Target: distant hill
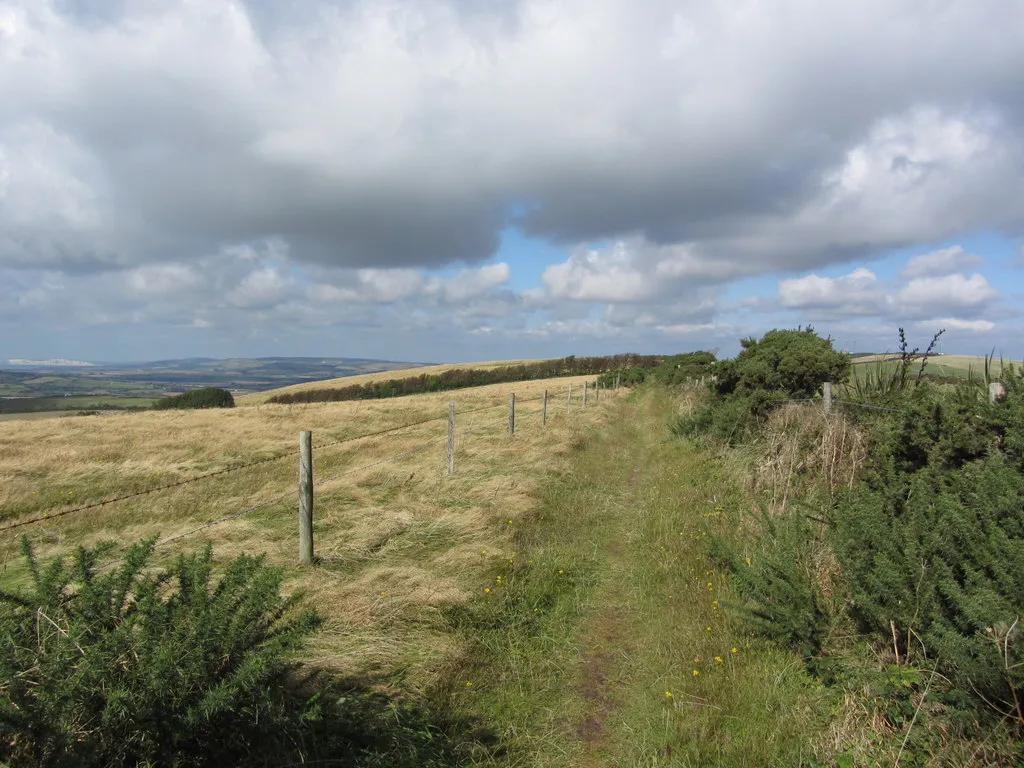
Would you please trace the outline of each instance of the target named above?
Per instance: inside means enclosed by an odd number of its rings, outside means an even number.
[[[7,369],[0,371],[0,397],[58,397],[82,395],[110,395],[152,398],[200,387],[213,386],[231,390],[237,394],[357,375],[404,369],[424,365],[419,363],[356,358],[302,357],[267,357],[219,359],[194,358],[125,363],[94,363],[87,366],[68,366],[66,361],[39,361],[32,365],[2,366]]]

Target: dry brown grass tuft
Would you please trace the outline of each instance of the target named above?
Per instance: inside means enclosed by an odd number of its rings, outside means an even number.
[[[771,414],[763,432],[764,442],[749,476],[750,490],[767,500],[771,512],[783,512],[794,495],[807,496],[807,492],[815,488],[825,488],[830,494],[842,486],[852,486],[859,468],[863,466],[867,449],[866,438],[842,413],[834,412],[826,415],[820,407],[792,404],[781,407]]]
[[[17,551],[19,535],[27,534],[43,557],[111,539],[120,547],[148,536],[171,538],[286,493],[286,498],[158,549],[162,558],[210,541],[220,562],[242,552],[266,552],[269,563],[285,566],[290,589],[301,589],[329,623],[310,653],[319,662],[356,674],[406,669],[412,687],[428,684],[454,650],[435,617],[439,605],[460,601],[479,590],[484,570],[509,555],[512,530],[536,509],[537,488],[550,474],[562,471],[583,427],[604,418],[604,408],[580,408],[581,383],[592,376],[492,386],[388,400],[283,406],[268,405],[213,411],[149,412],[8,423],[0,440],[0,525],[282,454],[279,460],[7,532],[0,540],[0,580],[10,584],[24,577]],[[298,570],[296,519],[297,432],[310,428],[316,446],[437,416],[438,420],[392,433],[314,450],[315,538],[318,567]],[[446,475],[447,401],[457,402],[456,475]],[[506,427],[508,393],[515,391],[518,402],[517,433],[510,439]],[[545,388],[552,392],[547,427],[541,427],[539,397]],[[576,394],[570,415],[566,411],[565,392],[570,381]],[[413,450],[394,462],[386,459]],[[494,410],[467,412],[488,405]]]

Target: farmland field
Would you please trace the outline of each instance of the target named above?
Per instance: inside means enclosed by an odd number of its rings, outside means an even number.
[[[955,379],[966,379],[972,376],[977,378],[985,375],[986,357],[974,355],[938,355],[929,358],[925,369],[926,375]],[[876,375],[880,365],[884,376],[896,368],[899,356],[891,354],[879,354],[856,357],[853,361],[851,376],[862,377],[866,374]],[[1020,361],[996,358],[989,359],[990,372],[998,377],[1003,365],[1021,365]],[[919,359],[912,362],[911,369],[915,375],[923,362]]]

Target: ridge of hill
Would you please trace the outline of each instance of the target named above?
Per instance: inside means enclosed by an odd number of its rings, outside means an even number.
[[[398,369],[295,384],[275,389],[253,393],[236,397],[236,406],[252,406],[264,404],[271,398],[278,395],[294,393],[317,389],[325,389],[358,385],[398,378],[406,378],[424,375],[433,375],[456,369],[489,369],[542,361],[550,358],[489,361],[437,364],[418,367]]]

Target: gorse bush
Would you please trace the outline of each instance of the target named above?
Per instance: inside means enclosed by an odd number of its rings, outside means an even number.
[[[812,398],[826,381],[842,381],[849,373],[850,355],[833,350],[831,340],[819,337],[811,327],[805,329],[768,331],[761,339],[748,338],[741,340],[742,350],[735,359],[720,361],[710,368],[712,395],[690,415],[679,419],[671,428],[679,435],[707,434],[730,443],[741,442],[778,406],[791,398]]]
[[[767,394],[779,395],[789,398],[810,398],[820,391],[823,383],[844,381],[850,370],[850,355],[832,349],[832,341],[821,337],[810,327],[793,330],[771,330],[760,339],[748,338],[741,340],[742,349],[735,359],[723,361],[716,366],[716,390],[721,395],[760,398]]]
[[[214,387],[207,387],[194,390],[177,395],[166,397],[159,400],[153,405],[153,409],[192,409],[215,408],[230,408],[235,406],[233,396],[229,391]]]
[[[985,388],[967,383],[947,392],[927,385],[915,388],[897,416],[869,418],[873,447],[864,481],[841,499],[833,513],[830,539],[850,590],[851,613],[864,630],[891,637],[893,630],[904,654],[920,646],[936,659],[962,696],[972,696],[1010,712],[1023,724],[1024,677],[1017,665],[1024,660],[1024,648],[1016,621],[1024,615],[1024,479],[1021,448],[1024,443],[1024,389],[1019,371],[1005,371],[1007,396],[997,404],[988,404]]]
[[[286,659],[321,622],[314,612],[298,608],[298,598],[280,595],[282,571],[266,566],[261,558],[240,556],[228,563],[221,576],[214,577],[211,549],[180,557],[167,571],[149,567],[154,540],[132,546],[119,566],[103,572],[96,567],[101,550],[80,548],[72,558],[39,563],[26,538],[22,543],[31,585],[20,593],[0,593],[0,730],[0,759],[16,765],[64,766],[261,764],[265,757],[288,752],[316,702],[291,698],[286,683],[291,668]]]
[[[845,429],[858,429],[857,445],[868,445],[850,482],[823,484],[816,495],[803,479],[799,488],[816,502],[782,505],[775,516],[761,513],[751,527],[760,554],[749,562],[720,542],[717,555],[729,565],[756,630],[785,642],[809,657],[828,651],[830,626],[845,624],[860,631],[881,652],[935,671],[941,677],[931,693],[951,712],[969,713],[973,719],[994,712],[1024,725],[1024,642],[1020,623],[1024,616],[1024,378],[1019,370],[1003,369],[1004,398],[990,404],[985,381],[970,380],[954,386],[938,385],[923,378],[925,358],[907,350],[901,334],[903,358],[893,374],[869,393],[887,403],[886,409],[850,409],[842,418]],[[843,376],[844,362],[804,331],[767,333],[762,342],[787,334],[785,343],[744,343],[744,353],[720,367],[717,388],[695,412],[672,426],[680,434],[711,434],[728,439],[744,428],[746,437],[760,439],[750,426],[758,423],[758,412],[784,395],[807,394],[817,381]],[[792,360],[804,360],[808,349],[817,349],[823,360],[807,364],[812,375],[791,375],[781,353],[766,355],[768,350],[801,350]],[[827,579],[812,567],[816,561],[830,563]],[[789,457],[789,466],[810,465],[810,457]]]
[[[748,601],[747,616],[761,634],[779,640],[809,659],[820,655],[829,623],[829,613],[818,585],[813,560],[816,536],[804,511],[792,506],[780,515],[772,516],[762,507],[756,516],[762,545],[757,558],[743,558],[721,538],[711,540],[711,554],[732,572],[739,592]]]

